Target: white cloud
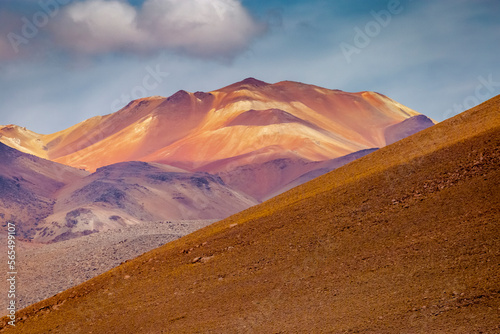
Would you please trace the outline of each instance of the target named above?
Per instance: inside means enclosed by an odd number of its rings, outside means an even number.
[[[124,2],[116,1],[90,0],[90,1],[75,3],[64,8],[62,13],[51,26],[57,42],[64,47],[86,54],[95,54],[113,51],[132,49],[140,47],[141,42],[144,38],[143,33],[137,27],[137,13],[135,8]]]
[[[146,0],[142,7],[138,9],[124,1],[114,0],[88,0],[67,5],[50,26],[58,45],[75,52],[92,55],[116,51],[127,51],[141,53],[153,52],[165,49],[171,49],[202,57],[227,57],[245,49],[253,39],[264,31],[264,26],[253,19],[239,1],[235,0]]]
[[[238,1],[232,0],[148,0],[144,5],[140,18],[140,26],[151,34],[156,42],[165,47],[173,47],[203,55],[215,55],[219,53],[225,54],[244,49],[255,36],[262,32],[262,27],[254,21]]]

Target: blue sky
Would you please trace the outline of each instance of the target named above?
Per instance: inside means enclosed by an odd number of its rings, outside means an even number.
[[[284,80],[292,80],[351,92],[368,90],[380,92],[413,109],[441,121],[500,93],[500,0],[448,0],[434,1],[390,0],[386,1],[326,0],[301,1],[257,0],[1,0],[0,5],[0,124],[18,124],[40,133],[52,133],[94,116],[114,112],[134,98],[155,95],[168,96],[181,89],[192,91],[211,91],[251,76],[272,83]]]

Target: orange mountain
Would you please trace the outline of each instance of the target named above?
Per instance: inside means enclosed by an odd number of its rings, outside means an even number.
[[[267,201],[141,256],[87,282],[18,312],[16,327],[3,325],[7,333],[273,333],[498,333],[500,298],[500,211],[500,96],[475,108],[362,158]]]
[[[432,125],[431,120],[383,95],[371,92],[349,93],[288,81],[270,84],[251,78],[208,93],[180,91],[167,98],[153,97],[135,100],[116,113],[95,117],[62,131],[47,135],[40,135],[16,126],[7,126],[0,129],[0,141],[21,151],[64,164],[93,172],[100,167],[120,162],[131,161],[158,162],[193,172],[200,171],[218,174],[229,184],[260,200],[282,191],[284,186],[317,168],[319,162],[325,163],[352,153],[381,147]]]

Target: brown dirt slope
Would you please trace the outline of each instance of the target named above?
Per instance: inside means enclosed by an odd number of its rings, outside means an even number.
[[[500,309],[500,96],[475,108],[302,185],[268,201],[143,255],[85,283],[17,313],[22,320],[7,333],[357,333],[498,333]]]

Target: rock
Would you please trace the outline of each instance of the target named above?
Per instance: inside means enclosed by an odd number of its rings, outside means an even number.
[[[205,263],[209,261],[214,257],[212,256],[208,256],[210,257],[202,257],[200,261],[203,263]]]

